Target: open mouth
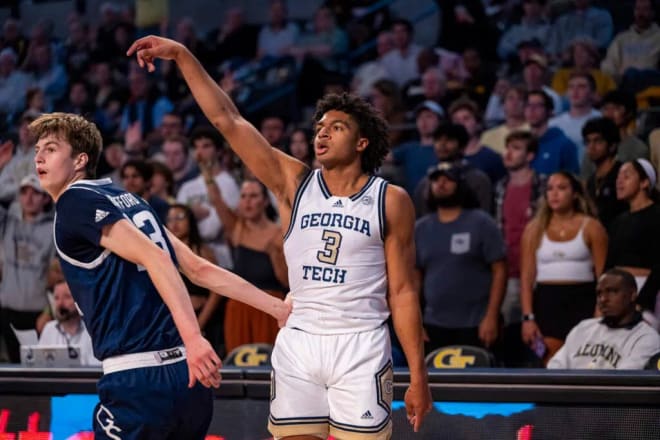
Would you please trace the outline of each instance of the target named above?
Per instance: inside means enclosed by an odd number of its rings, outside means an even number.
[[[324,154],[329,150],[328,146],[320,144],[318,146],[317,144],[315,151],[317,156],[320,156]]]

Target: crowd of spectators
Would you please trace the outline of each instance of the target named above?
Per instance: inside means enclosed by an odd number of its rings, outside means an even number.
[[[105,143],[97,174],[148,200],[173,233],[206,259],[235,271],[272,295],[283,296],[287,290],[286,269],[274,196],[244,168],[202,114],[175,65],[163,60],[151,74],[124,55],[132,41],[151,31],[182,41],[273,146],[316,168],[309,124],[316,100],[328,92],[353,92],[370,101],[390,126],[391,153],[378,174],[408,190],[419,218],[416,230],[417,263],[428,351],[444,345],[467,344],[490,348],[501,366],[545,365],[569,338],[576,345],[574,326],[596,316],[595,326],[633,328],[627,318],[612,323],[600,298],[621,290],[638,303],[633,325],[646,321],[657,330],[660,313],[660,210],[659,205],[660,132],[653,106],[660,105],[660,32],[657,0],[624,0],[616,4],[626,17],[613,17],[612,2],[587,0],[438,0],[437,42],[429,48],[415,42],[415,24],[377,1],[325,0],[307,20],[289,20],[287,9],[294,1],[270,0],[264,23],[248,23],[241,7],[228,8],[218,26],[203,34],[190,17],[162,17],[164,21],[144,24],[144,11],[104,2],[95,21],[75,12],[68,17],[66,36],[57,36],[49,19],[30,24],[6,18],[0,36],[0,224],[2,276],[0,287],[0,317],[5,361],[19,362],[18,346],[12,329],[43,328],[44,318],[62,319],[46,291],[67,289],[46,283],[56,253],[52,240],[52,204],[34,176],[33,145],[27,127],[41,112],[60,111],[84,115],[98,125]],[[187,283],[203,331],[221,353],[247,342],[273,343],[277,328],[274,320]],[[597,287],[601,275],[615,267],[635,277],[636,287],[616,273],[623,287]]]

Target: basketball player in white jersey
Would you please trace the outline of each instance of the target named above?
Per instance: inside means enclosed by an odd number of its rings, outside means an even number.
[[[404,395],[408,418],[416,432],[432,406],[423,356],[422,330],[417,287],[414,283],[414,208],[405,191],[373,176],[388,150],[386,125],[364,101],[349,95],[329,95],[317,104],[314,149],[322,168],[313,172],[305,165],[268,144],[259,131],[241,116],[232,102],[185,47],[175,41],[149,36],[136,41],[128,51],[128,55],[136,54],[140,65],[153,72],[155,58],[175,60],[201,109],[246,165],[277,197],[285,235],[284,250],[288,265],[293,309],[286,326],[279,333],[272,356],[273,374],[269,428],[276,439],[302,440],[324,438],[331,435],[337,439],[387,439],[391,437],[392,368],[389,335],[385,322],[391,311],[394,327],[409,364],[410,386]]]

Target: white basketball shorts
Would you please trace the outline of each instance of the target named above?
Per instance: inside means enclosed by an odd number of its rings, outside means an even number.
[[[392,372],[391,347],[388,329],[385,325],[367,332],[332,335],[310,334],[298,329],[284,328],[279,331],[272,355],[271,399],[269,430],[276,439],[297,435],[312,435],[324,439],[330,434],[338,440],[351,439],[389,439],[391,435]]]

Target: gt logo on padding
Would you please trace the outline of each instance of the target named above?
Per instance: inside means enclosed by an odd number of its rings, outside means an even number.
[[[447,348],[436,354],[433,359],[433,366],[436,368],[465,368],[469,365],[473,365],[475,362],[475,356],[463,356],[461,348]]]

